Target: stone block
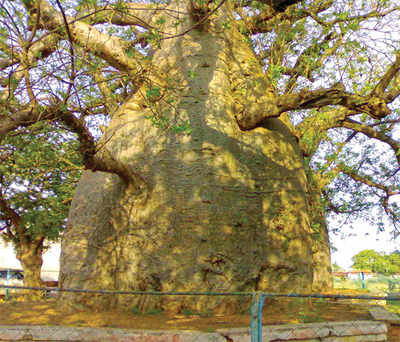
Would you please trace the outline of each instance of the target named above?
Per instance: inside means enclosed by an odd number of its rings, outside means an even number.
[[[352,322],[330,322],[306,324],[295,324],[268,326],[263,326],[263,342],[271,342],[275,341],[288,342],[322,342],[377,342],[386,341],[387,326],[382,322],[368,321],[354,321]],[[249,329],[224,329],[222,330],[217,330],[236,342],[250,342],[250,333]]]
[[[399,316],[387,310],[383,307],[379,306],[377,306],[370,309],[369,310],[370,315],[372,316],[374,320],[379,321],[383,321],[392,324],[396,325],[400,325],[400,320]]]
[[[100,328],[72,327],[30,326],[0,326],[0,341],[51,341],[80,342],[226,342],[226,340],[221,334],[215,333],[190,332],[182,331],[154,331],[134,330],[122,329]]]

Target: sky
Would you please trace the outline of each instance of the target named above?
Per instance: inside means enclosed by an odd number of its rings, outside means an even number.
[[[400,237],[395,240],[392,239],[392,235],[387,231],[377,234],[375,232],[376,228],[368,226],[365,224],[361,224],[353,229],[357,235],[343,238],[339,235],[330,234],[330,241],[337,250],[332,253],[332,263],[337,263],[341,268],[350,269],[352,265],[351,257],[363,250],[368,249],[372,249],[378,252],[382,252],[388,254],[399,248],[400,250]],[[369,235],[365,235],[365,232],[369,232]]]

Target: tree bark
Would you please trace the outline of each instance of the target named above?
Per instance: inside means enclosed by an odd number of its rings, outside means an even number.
[[[224,23],[233,18],[231,8],[226,3],[217,17],[203,27],[172,39],[163,40],[153,59],[154,68],[147,83],[116,112],[103,138],[103,149],[97,153],[105,158],[110,155],[130,173],[131,182],[124,182],[116,176],[100,172],[87,172],[80,181],[72,205],[62,244],[60,283],[64,287],[99,289],[177,291],[239,291],[310,292],[315,288],[321,290],[331,286],[329,244],[326,225],[320,225],[320,242],[315,243],[315,216],[312,202],[315,197],[306,174],[304,161],[296,138],[282,120],[273,117],[278,111],[273,87],[266,78],[250,47],[233,22],[228,28]],[[90,296],[64,293],[60,298],[65,303],[79,302],[98,307],[112,305],[145,308],[157,306],[174,312],[187,308],[200,311],[211,310],[222,312],[241,310],[241,301],[230,297],[162,298]],[[163,116],[179,122],[189,122],[192,129],[191,135],[177,134],[161,126]],[[241,120],[260,116],[266,110],[273,115],[252,130],[242,131],[239,126]],[[148,94],[161,84],[161,90],[156,99]],[[184,11],[183,1],[177,1],[176,10]],[[186,21],[182,31],[195,23]]]
[[[42,253],[43,255],[43,238],[36,238],[36,239],[24,242],[19,244],[17,248],[17,258],[20,262],[24,273],[24,286],[31,287],[42,287],[44,284],[41,278],[41,269],[43,262]],[[42,293],[40,291],[30,290],[26,290],[24,293],[26,297],[33,300],[38,299],[42,297]]]

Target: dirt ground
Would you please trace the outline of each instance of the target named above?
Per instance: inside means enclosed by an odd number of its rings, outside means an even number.
[[[158,329],[197,330],[211,332],[219,328],[242,327],[249,327],[250,319],[250,314],[234,315],[216,315],[188,312],[172,315],[156,311],[144,313],[138,313],[134,311],[111,311],[97,312],[76,309],[72,310],[60,307],[54,298],[37,302],[11,300],[0,302],[0,325],[54,325],[73,326],[106,327],[154,330]],[[333,321],[366,320],[372,319],[368,312],[369,305],[365,303],[355,303],[348,300],[347,301],[296,299],[286,299],[282,298],[278,300],[267,301],[263,309],[263,324],[308,323],[312,322]],[[400,342],[400,327],[392,326],[389,333],[389,342]]]
[[[389,329],[388,338],[388,342],[399,342],[400,340],[400,326],[391,326]]]

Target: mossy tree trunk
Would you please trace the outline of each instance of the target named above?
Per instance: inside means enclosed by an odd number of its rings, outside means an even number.
[[[25,228],[26,228],[22,219],[18,212],[12,208],[2,196],[0,196],[0,206],[9,222],[14,227],[15,233],[8,229],[3,233],[8,241],[12,242],[16,252],[16,258],[20,261],[24,274],[24,286],[31,287],[41,287],[43,284],[41,277],[41,269],[43,262],[43,252],[44,248],[43,244],[45,237],[40,234],[29,234]],[[23,292],[29,299],[36,299],[41,297],[41,293],[37,291],[27,290]]]
[[[25,241],[19,243],[16,249],[17,253],[16,255],[21,264],[22,268],[24,272],[24,286],[29,287],[42,287],[44,284],[41,278],[41,270],[43,262],[43,237],[37,237],[33,238],[26,238]],[[42,293],[40,291],[32,290],[24,290],[25,296],[30,299],[37,299],[42,297]]]
[[[62,241],[61,286],[96,289],[178,291],[241,291],[308,292],[331,287],[329,243],[323,214],[316,219],[315,193],[306,174],[303,157],[289,120],[273,117],[278,112],[274,87],[266,78],[247,41],[230,19],[233,13],[227,2],[216,19],[201,28],[172,39],[163,40],[152,61],[158,67],[151,74],[150,80],[116,111],[102,139],[102,149],[98,153],[104,159],[123,166],[130,179],[128,183],[116,176],[100,172],[88,172],[82,177],[72,204],[67,228]],[[138,306],[143,309],[154,305],[176,311],[186,307],[198,310],[233,311],[240,307],[230,298],[184,298],[177,301],[162,299],[64,295],[60,298],[66,302],[79,301],[97,306],[112,304]],[[191,134],[179,134],[165,127],[163,119],[168,117],[179,123],[186,122],[191,126]],[[269,110],[271,118],[259,122],[253,119],[261,116]],[[186,11],[185,2],[176,1],[176,10]],[[182,30],[191,26],[194,22],[186,21]],[[320,234],[314,234],[317,226]]]

